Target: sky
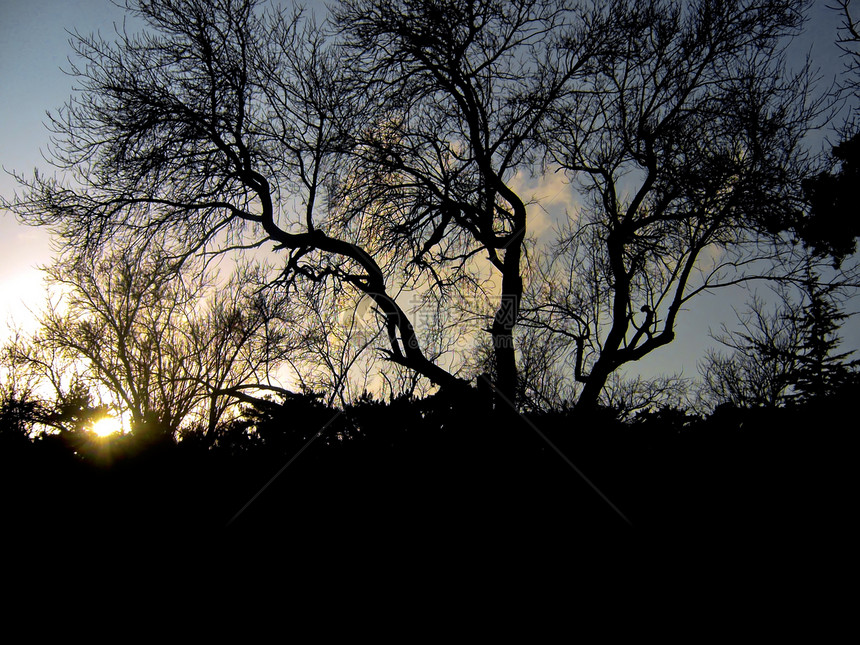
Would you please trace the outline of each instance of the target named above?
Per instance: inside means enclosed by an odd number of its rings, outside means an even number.
[[[107,36],[123,20],[124,12],[107,0],[0,0],[0,167],[30,176],[35,168],[50,173],[51,168],[42,155],[49,143],[45,112],[58,109],[71,95],[73,80],[60,69],[68,67],[67,57],[71,52],[67,30],[77,30],[85,34],[99,31]],[[0,211],[0,343],[7,336],[6,323],[12,320],[26,327],[31,318],[27,308],[38,308],[45,298],[39,266],[50,263],[52,248],[47,231],[19,225],[11,214]],[[679,323],[674,343],[641,361],[639,367],[645,375],[682,372],[686,376],[695,376],[697,362],[714,342],[708,335],[709,328],[718,331],[721,323],[731,324],[735,319],[732,307],[743,308],[746,294],[738,290],[696,299]],[[827,0],[815,0],[804,36],[792,45],[791,58],[799,62],[808,51],[824,77],[831,78],[841,71],[843,63],[834,42],[840,17],[827,7]],[[842,330],[844,351],[860,348],[860,322],[855,319],[846,324]],[[5,172],[0,172],[0,194],[10,198],[16,189],[16,181]],[[855,302],[848,311],[860,310],[860,303]]]

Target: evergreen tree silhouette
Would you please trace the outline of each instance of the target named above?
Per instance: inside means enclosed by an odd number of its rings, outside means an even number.
[[[810,270],[803,285],[810,302],[795,316],[794,320],[801,332],[801,343],[798,349],[798,367],[795,372],[792,383],[794,391],[790,398],[799,403],[804,403],[834,393],[851,379],[853,369],[858,365],[860,361],[845,361],[853,352],[834,353],[841,341],[838,332],[839,328],[848,315],[840,310],[835,300],[833,286],[821,282],[818,275]]]

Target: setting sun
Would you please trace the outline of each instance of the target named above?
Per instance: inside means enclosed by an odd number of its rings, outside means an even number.
[[[113,417],[104,417],[94,423],[91,430],[95,435],[102,437],[121,432],[121,427],[122,427],[120,419]]]

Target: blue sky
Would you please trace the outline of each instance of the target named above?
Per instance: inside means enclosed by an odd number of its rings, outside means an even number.
[[[46,110],[54,110],[63,104],[72,91],[72,79],[61,71],[70,52],[67,30],[76,29],[84,33],[100,31],[107,36],[124,17],[123,11],[106,0],[0,0],[0,163],[5,169],[30,174],[35,167],[51,172],[39,151],[47,149],[48,133],[44,125]],[[0,212],[0,340],[6,336],[5,324],[10,316],[25,324],[28,318],[25,306],[38,307],[44,298],[40,273],[36,267],[50,261],[50,239],[45,231],[20,226],[9,213]],[[676,342],[649,358],[641,365],[646,373],[684,371],[689,377],[696,374],[696,362],[712,342],[708,337],[708,326],[717,331],[721,322],[731,323],[734,319],[731,306],[743,307],[745,294],[734,292],[696,300],[678,327]],[[834,44],[839,18],[827,5],[826,0],[815,0],[807,31],[791,48],[793,60],[801,60],[808,50],[824,76],[831,78],[841,70],[843,62]],[[860,348],[860,326],[854,322],[845,327],[843,350]],[[9,196],[15,189],[15,181],[3,172],[0,176],[0,195]]]

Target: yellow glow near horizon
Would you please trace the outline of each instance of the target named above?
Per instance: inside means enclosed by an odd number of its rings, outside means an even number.
[[[104,417],[93,424],[91,431],[98,436],[103,437],[120,432],[122,428],[121,420],[114,417]]]

